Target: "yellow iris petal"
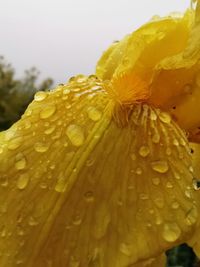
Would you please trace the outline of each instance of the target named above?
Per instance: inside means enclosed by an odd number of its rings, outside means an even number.
[[[108,50],[98,62],[96,71],[97,75],[103,79],[110,79],[112,84],[125,78],[129,82],[123,86],[113,86],[113,91],[116,91],[115,95],[123,95],[124,97],[120,98],[121,102],[129,102],[142,101],[163,109],[171,113],[181,127],[189,131],[191,140],[200,142],[198,126],[200,126],[200,120],[198,115],[200,112],[200,68],[199,64],[200,54],[199,38],[200,34],[200,3],[198,2],[195,10],[189,10],[181,17],[171,16],[151,21],[130,35],[126,37],[112,48]],[[145,86],[138,86],[138,83],[131,82],[135,79],[136,76]],[[125,98],[127,91],[130,93]]]
[[[155,258],[151,258],[147,260],[143,261],[140,262],[133,265],[127,267],[165,267],[166,265],[166,258],[165,254],[163,254]]]
[[[200,169],[200,145],[198,144],[193,144],[195,143],[191,144],[193,155],[193,163],[195,175],[193,182],[194,189],[196,190],[197,199],[198,203],[197,207],[200,212],[200,209]],[[200,218],[198,218],[198,222],[195,228],[195,230],[193,234],[191,239],[188,242],[188,243],[193,249],[196,255],[200,258]]]
[[[0,143],[0,211],[1,215],[0,224],[0,253],[0,267],[13,267],[20,263],[22,267],[45,266],[59,267],[72,266],[84,266],[125,267],[145,260],[144,264],[154,263],[147,258],[154,258],[165,250],[188,239],[196,224],[198,214],[195,202],[196,198],[192,188],[193,173],[189,146],[185,135],[167,113],[143,104],[136,104],[126,107],[115,105],[104,89],[103,83],[94,77],[79,76],[66,85],[58,87],[55,91],[47,93],[41,92],[37,93],[33,102],[28,108],[20,121],[1,134]]]

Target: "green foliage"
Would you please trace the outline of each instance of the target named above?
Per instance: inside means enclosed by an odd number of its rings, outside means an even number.
[[[199,266],[199,264],[195,255],[192,249],[185,244],[183,244],[167,251],[167,267],[195,267]]]
[[[18,120],[24,112],[29,103],[32,101],[35,92],[40,91],[44,91],[50,88],[53,84],[53,80],[49,78],[44,80],[38,86],[37,82],[39,73],[36,68],[32,68],[29,70],[25,71],[24,77],[21,79],[16,79],[14,70],[12,66],[6,62],[4,58],[0,56],[0,131],[6,129],[11,126],[14,122]]]

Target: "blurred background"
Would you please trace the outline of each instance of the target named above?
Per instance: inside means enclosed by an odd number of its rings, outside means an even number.
[[[21,77],[24,70],[32,66],[36,66],[41,72],[40,79],[44,77],[50,77],[54,79],[55,83],[64,83],[69,77],[79,73],[86,74],[90,74],[94,72],[96,62],[103,52],[112,42],[121,38],[149,20],[152,16],[158,14],[162,16],[175,11],[183,11],[190,6],[190,0],[100,0],[15,0],[0,0],[0,54],[4,56],[8,62],[11,62],[15,68],[17,76]]]
[[[113,42],[120,39],[125,35],[133,31],[138,27],[148,21],[152,16],[156,15],[165,16],[172,12],[183,12],[186,8],[190,6],[190,0],[109,0],[103,0],[99,1],[91,0],[36,0],[32,1],[28,0],[0,0],[0,102],[0,130],[5,130],[20,118],[29,103],[31,102],[36,91],[41,90],[47,90],[60,83],[64,83],[72,76],[79,74],[94,74],[96,62],[106,48]],[[167,252],[168,258],[168,266],[173,267],[189,267],[198,266],[198,262],[192,250],[184,244]]]

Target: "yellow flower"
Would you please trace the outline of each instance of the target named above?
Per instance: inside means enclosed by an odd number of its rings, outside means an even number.
[[[87,77],[80,75],[70,79],[67,84],[59,86],[51,92],[38,92],[21,119],[8,130],[0,134],[0,267],[27,267],[151,267],[164,266],[165,259],[164,252],[175,245],[186,242],[193,246],[199,255],[198,233],[200,200],[198,190],[198,164],[197,145],[194,145],[194,157],[188,139],[198,141],[200,87],[199,80],[199,31],[200,31],[199,2],[195,11],[190,9],[181,17],[168,17],[152,21],[118,43],[111,46],[99,61],[97,68],[97,77],[93,75]]]

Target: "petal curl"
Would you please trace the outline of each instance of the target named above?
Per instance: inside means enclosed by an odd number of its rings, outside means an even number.
[[[199,134],[200,120],[198,114],[200,114],[200,64],[199,66],[200,52],[199,40],[200,32],[200,2],[197,1],[196,10],[191,9],[185,12],[184,16],[176,17],[171,16],[155,20],[148,23],[119,42],[112,51],[116,51],[111,53],[106,52],[103,61],[101,58],[97,66],[97,75],[104,79],[110,79],[112,83],[116,84],[118,80],[126,79],[125,88],[121,86],[113,86],[113,90],[115,90],[120,102],[129,102],[142,101],[163,109],[171,113],[178,124],[190,133],[190,140],[200,142]],[[138,86],[138,79],[140,82]]]

